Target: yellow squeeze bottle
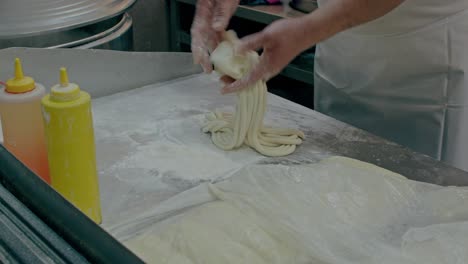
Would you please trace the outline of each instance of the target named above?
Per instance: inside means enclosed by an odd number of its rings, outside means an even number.
[[[24,76],[20,60],[17,58],[15,61],[15,77],[8,80],[4,89],[0,89],[0,114],[5,148],[10,152],[27,167],[46,182],[50,183],[48,162],[47,157],[43,122],[41,112],[41,99],[46,93],[46,89],[41,84],[37,83],[30,77]]]
[[[43,113],[47,143],[51,182],[53,188],[96,223],[101,223],[101,212],[97,171],[94,136],[91,106],[91,98],[89,94],[80,90],[79,86],[73,83],[69,83],[66,68],[60,68],[60,84],[53,86],[50,94],[42,98]]]

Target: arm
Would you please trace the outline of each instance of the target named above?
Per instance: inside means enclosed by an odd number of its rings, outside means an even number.
[[[301,52],[321,41],[325,40],[342,31],[378,18],[386,14],[401,4],[405,0],[328,0],[328,2],[315,11],[305,16],[299,18],[279,20],[273,23],[260,32],[243,38],[237,48],[237,52],[242,53],[248,50],[257,50],[263,47],[263,52],[259,62],[252,70],[252,71],[241,79],[228,84],[222,89],[223,94],[237,91],[250,85],[261,79],[267,80],[280,72],[293,59]]]

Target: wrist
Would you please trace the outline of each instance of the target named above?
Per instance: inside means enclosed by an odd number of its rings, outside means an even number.
[[[315,30],[316,24],[307,16],[302,17],[293,19],[294,21],[291,26],[295,28],[294,30],[288,29],[290,32],[294,32],[291,40],[294,45],[299,53],[314,46],[317,42],[317,31]]]

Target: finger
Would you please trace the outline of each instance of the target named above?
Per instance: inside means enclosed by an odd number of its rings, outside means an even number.
[[[193,41],[191,47],[194,65],[195,64],[200,64],[202,68],[205,73],[211,73],[212,69],[212,65],[210,60],[208,51],[200,44],[195,41]]]
[[[213,67],[210,60],[208,52],[204,52],[201,57],[200,63],[203,69],[204,73],[206,73],[208,74],[212,72],[213,68]]]
[[[240,79],[230,84],[228,84],[221,89],[221,94],[227,94],[241,91],[241,90],[245,89],[249,86],[249,82],[248,84],[247,79]]]
[[[235,80],[235,79],[229,76],[225,75],[224,75],[220,78],[221,79],[219,80],[225,84],[230,84],[234,82]]]
[[[280,72],[274,70],[271,66],[270,57],[268,52],[264,52],[260,57],[259,61],[254,66],[249,73],[242,78],[232,83],[225,86],[221,91],[222,94],[237,92],[248,87],[253,85],[259,81],[267,81]]]
[[[191,38],[192,36],[191,47],[194,64],[201,64],[205,72],[208,70],[208,72],[210,67],[207,68],[207,49],[207,45],[204,35],[205,37],[209,25],[208,21],[211,21],[212,15],[213,0],[198,0],[197,3],[195,15],[191,28]]]
[[[264,75],[265,71],[265,69],[264,64],[260,60],[247,75],[240,79],[235,81],[235,82],[228,84],[222,88],[221,93],[224,94],[230,93],[237,92],[250,86],[254,84],[258,81],[261,80]]]
[[[192,46],[191,51],[192,49],[193,64],[199,64],[201,62],[201,58],[204,51],[203,52],[203,48],[199,47],[196,47]]]
[[[215,33],[218,39],[220,40],[224,40],[224,37],[225,31],[214,31],[217,33]]]
[[[249,51],[253,50],[257,50],[263,47],[266,39],[266,34],[263,32],[259,32],[245,37],[240,40],[235,47],[235,53],[238,54],[243,54]]]
[[[200,63],[202,59],[203,54],[206,53],[206,48],[204,48],[205,44],[201,41],[201,37],[197,35],[197,33],[193,32],[195,33],[192,33],[191,49],[193,58],[193,62],[196,64]]]
[[[237,6],[237,3],[232,3],[232,0],[223,0],[217,2],[214,10],[213,17],[213,22],[212,27],[217,31],[222,31],[226,29],[229,23],[229,21],[234,11]]]
[[[215,32],[210,32],[212,33],[208,35],[210,36],[206,36],[207,47],[210,53],[216,48],[220,41],[219,34],[218,34]]]
[[[193,23],[195,24],[193,25],[197,25],[197,23],[201,23],[202,26],[207,25],[208,25],[207,21],[211,21],[213,13],[212,12],[214,5],[213,0],[198,0],[196,6],[195,14]]]

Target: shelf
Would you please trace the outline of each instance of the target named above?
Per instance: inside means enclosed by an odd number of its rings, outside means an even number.
[[[309,84],[313,85],[314,83],[314,73],[312,69],[312,71],[306,70],[297,66],[293,64],[288,64],[290,65],[286,66],[280,74],[287,77]]]
[[[190,34],[189,34],[184,31],[178,31],[178,40],[182,43],[189,45],[191,44],[191,38]]]
[[[309,70],[305,69],[293,64],[291,64],[285,67],[285,68],[280,74],[287,77],[309,84],[313,85],[314,80],[314,76],[313,69]],[[182,43],[189,45],[191,44],[191,36],[187,33],[183,31],[178,31],[178,40]]]
[[[265,24],[269,24],[276,20],[283,18],[289,18],[300,17],[306,14],[301,12],[293,9],[288,6],[278,5],[268,5],[250,6],[240,5],[234,15],[234,16]],[[196,5],[196,0],[174,0],[185,4]]]

